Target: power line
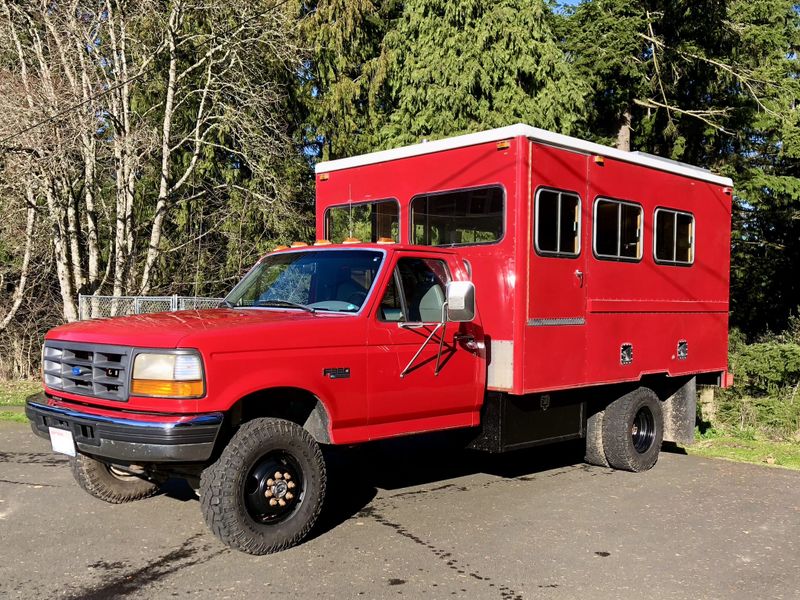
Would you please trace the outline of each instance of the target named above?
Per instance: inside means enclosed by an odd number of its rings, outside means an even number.
[[[49,123],[59,120],[74,111],[92,102],[109,94],[155,70],[156,64],[144,70],[139,73],[81,101],[46,118],[5,137],[0,140],[0,151],[7,151],[6,143],[12,140]],[[232,27],[220,34],[213,35],[209,38],[196,46],[197,50],[205,45],[214,40],[218,40],[220,36],[231,32],[248,22],[264,16],[276,10],[290,1],[288,0],[283,0],[265,11],[241,21],[234,27]]]

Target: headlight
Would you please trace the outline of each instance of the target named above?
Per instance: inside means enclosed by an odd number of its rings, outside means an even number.
[[[193,398],[202,396],[204,392],[203,369],[202,361],[199,355],[191,353],[172,354],[168,353],[139,353],[134,360],[131,394],[138,396],[150,396],[176,398]]]

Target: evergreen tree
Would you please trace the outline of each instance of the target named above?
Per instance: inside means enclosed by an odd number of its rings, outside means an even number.
[[[797,228],[800,193],[797,101],[800,94],[797,75],[798,12],[789,0],[708,0],[692,2],[596,0],[583,2],[560,23],[562,41],[593,89],[584,134],[610,144],[629,121],[631,129],[631,147],[729,174],[735,180],[732,281],[732,322],[753,335],[768,329],[780,330],[800,301],[800,287],[793,278],[779,277],[796,269],[800,241]]]
[[[393,0],[316,0],[303,5],[305,41],[311,52],[311,60],[307,62],[301,78],[301,83],[307,111],[308,124],[304,133],[312,154],[326,160],[372,151],[377,143],[375,133],[380,127],[380,116],[375,109],[378,100],[376,96],[384,77],[384,62],[380,60],[383,39],[403,5]]]
[[[380,133],[382,145],[387,147],[416,142],[423,138],[445,136],[522,122],[565,133],[572,133],[583,110],[587,88],[563,53],[554,34],[554,15],[544,0],[525,2],[518,0],[410,0],[405,3],[403,13],[384,39],[383,58],[386,62],[386,105],[381,107],[387,121]]]

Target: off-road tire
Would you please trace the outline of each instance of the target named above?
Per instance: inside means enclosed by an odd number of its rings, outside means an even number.
[[[606,457],[603,442],[603,419],[605,411],[597,411],[587,419],[585,462],[591,465],[603,467],[608,467],[610,466]]]
[[[114,504],[120,504],[139,500],[153,496],[159,491],[159,485],[152,481],[132,475],[119,473],[115,474],[109,464],[79,453],[76,457],[70,459],[72,473],[79,486],[89,494],[103,501]]]
[[[274,418],[259,418],[248,422],[241,426],[224,449],[218,460],[205,469],[201,475],[200,488],[201,507],[206,523],[213,533],[229,547],[254,555],[273,553],[297,545],[308,536],[319,516],[326,492],[326,466],[320,447],[309,432],[293,422]],[[257,463],[271,452],[282,452],[290,455],[302,471],[303,487],[299,506],[284,520],[274,523],[258,523],[250,514],[245,503],[245,488],[247,476]]]
[[[661,402],[655,393],[648,388],[640,387],[614,401],[606,408],[602,419],[603,443],[604,452],[610,466],[618,469],[636,472],[646,471],[653,467],[658,459],[664,432]],[[652,436],[646,448],[638,451],[635,446],[632,431],[639,410],[652,415]]]

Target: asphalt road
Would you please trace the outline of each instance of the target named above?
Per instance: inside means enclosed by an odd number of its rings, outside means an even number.
[[[112,507],[88,496],[73,483],[65,458],[55,455],[23,425],[0,423],[0,598],[380,598],[392,596],[411,598],[563,599],[582,598],[800,598],[800,472],[664,453],[653,471],[639,475],[580,465],[578,449],[568,446],[546,448],[505,457],[493,457],[451,450],[435,438],[376,445],[338,459],[333,501],[316,536],[304,545],[276,555],[253,557],[228,550],[206,530],[193,491],[172,481],[166,494],[133,504]]]

